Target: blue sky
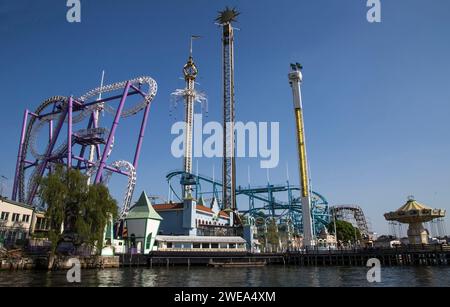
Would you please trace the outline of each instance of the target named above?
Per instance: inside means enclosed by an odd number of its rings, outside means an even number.
[[[174,89],[183,87],[181,69],[186,60],[190,34],[203,35],[202,39],[195,42],[194,55],[200,70],[198,85],[209,97],[209,120],[221,120],[221,31],[213,22],[217,12],[226,5],[235,6],[242,12],[236,25],[240,30],[236,32],[236,116],[239,121],[280,121],[280,165],[269,172],[272,183],[283,183],[286,179],[286,164],[289,164],[291,181],[298,184],[294,118],[291,94],[287,79],[290,62],[301,62],[304,66],[303,92],[308,151],[313,187],[333,204],[358,204],[366,211],[376,232],[385,233],[388,229],[382,213],[401,207],[409,194],[429,206],[449,209],[450,189],[450,59],[450,2],[443,0],[414,0],[382,1],[382,23],[370,24],[366,19],[366,1],[298,1],[218,1],[182,0],[82,1],[82,23],[70,25],[66,20],[66,1],[31,1],[3,0],[0,4],[0,84],[1,96],[0,127],[1,131],[0,174],[8,177],[7,192],[11,189],[23,110],[36,108],[45,98],[56,95],[80,95],[98,85],[102,68],[106,70],[106,84],[148,74],[158,82],[159,90],[153,104],[138,172],[137,193],[144,189],[150,194],[167,197],[166,173],[170,170],[181,168],[182,161],[170,156],[170,127],[176,119],[169,117],[170,94]],[[252,185],[266,185],[266,171],[259,168],[259,159],[238,159],[238,184],[247,184],[247,170],[250,165]],[[114,155],[121,158],[131,156],[129,148],[135,144],[134,135],[126,127],[135,127],[133,123],[121,125],[122,131]],[[220,159],[199,159],[199,171],[211,177],[214,164],[217,178],[221,167]],[[123,188],[123,182],[111,183],[117,196]]]

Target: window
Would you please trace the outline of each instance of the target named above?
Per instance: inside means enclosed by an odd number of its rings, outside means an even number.
[[[173,246],[172,242],[168,242],[167,244],[167,248],[172,248],[172,244]]]
[[[227,249],[228,248],[228,244],[226,243],[220,243],[220,248],[223,249]]]
[[[229,243],[229,248],[231,249],[235,249],[236,248],[236,244],[234,243]]]
[[[19,222],[20,218],[20,214],[16,213],[13,213],[12,218],[12,222]]]
[[[149,249],[150,249],[152,236],[152,233],[151,233],[147,236],[146,247],[144,248]]]
[[[47,219],[39,217],[37,217],[36,221],[36,225],[35,229],[38,230],[47,230],[48,228],[48,224],[47,226],[48,221]]]
[[[38,230],[42,230],[43,228],[43,219],[41,218],[37,218],[36,223],[36,227],[34,227]]]
[[[28,223],[30,220],[30,215],[23,215],[22,220],[22,222]]]
[[[211,246],[212,249],[218,249],[219,248],[219,244],[217,243],[212,243]]]
[[[201,248],[201,244],[199,243],[194,243],[193,246],[194,249],[198,249]]]
[[[7,221],[8,221],[9,217],[9,212],[2,212],[0,218],[0,220]]]
[[[209,249],[210,248],[210,244],[208,243],[202,243],[202,248],[205,249]]]

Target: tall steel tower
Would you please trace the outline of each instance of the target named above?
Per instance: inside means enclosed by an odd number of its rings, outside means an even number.
[[[303,221],[303,225],[304,245],[308,247],[315,245],[312,229],[311,206],[311,199],[309,181],[308,167],[305,136],[303,116],[303,110],[301,92],[301,85],[303,77],[301,71],[303,67],[298,63],[294,64],[291,64],[291,71],[288,76],[289,78],[289,82],[292,88],[296,123],[297,131],[296,129],[298,147],[301,190],[302,217]]]
[[[236,191],[235,164],[235,133],[234,129],[235,117],[234,77],[234,33],[232,23],[236,21],[236,18],[239,14],[236,9],[231,9],[226,7],[223,11],[219,12],[219,16],[216,18],[216,22],[223,28],[223,35],[222,37],[223,47],[223,120],[223,194],[222,205],[224,209],[236,210]]]
[[[196,36],[191,36],[190,54],[188,60],[183,69],[183,73],[186,83],[186,87],[184,92],[185,106],[185,122],[186,126],[184,148],[185,152],[184,157],[183,167],[185,174],[183,180],[183,197],[186,198],[192,193],[192,186],[188,183],[192,181],[189,177],[192,172],[192,151],[193,137],[194,105],[196,96],[195,87],[195,80],[198,74],[198,70],[194,62],[192,52],[192,40],[199,37]]]

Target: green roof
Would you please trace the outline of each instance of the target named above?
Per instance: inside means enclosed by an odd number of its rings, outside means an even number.
[[[137,202],[130,210],[128,214],[125,219],[147,219],[162,220],[162,218],[154,209],[145,192],[146,191],[144,191]]]

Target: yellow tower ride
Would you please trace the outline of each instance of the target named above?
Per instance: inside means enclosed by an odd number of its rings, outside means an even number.
[[[298,63],[294,64],[291,64],[291,71],[289,74],[289,81],[293,92],[293,96],[296,124],[296,131],[298,148],[301,192],[302,215],[303,225],[304,246],[309,247],[314,246],[315,242],[313,236],[311,212],[311,200],[309,182],[308,166],[306,148],[305,133],[304,129],[303,112],[301,92],[301,85],[303,77],[301,72],[302,66]]]

